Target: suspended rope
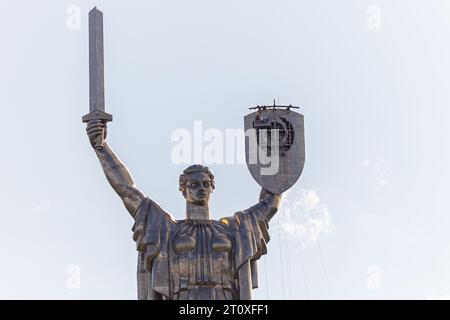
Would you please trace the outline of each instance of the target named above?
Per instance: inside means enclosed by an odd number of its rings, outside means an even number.
[[[269,296],[268,283],[268,276],[267,271],[266,258],[263,259],[263,260],[265,276],[265,280],[266,294],[266,300],[269,300]]]
[[[327,270],[325,264],[319,240],[317,240],[317,245],[319,252],[321,260],[323,272],[324,272],[325,277],[327,285],[330,298],[331,299],[333,299],[333,296],[329,279]]]
[[[327,270],[326,268],[324,259],[323,254],[321,248],[319,239],[317,239],[317,242],[316,242],[320,257],[321,264],[325,279],[327,286],[328,292],[330,299],[333,299],[333,296],[329,279]],[[307,191],[309,190],[309,187],[305,179],[302,180],[305,182],[305,186]],[[306,211],[307,213],[309,212],[307,211]]]
[[[301,270],[303,278],[303,283],[304,283],[306,299],[308,300],[310,299],[309,290],[304,264],[301,251],[301,244],[299,239],[297,239],[299,251],[298,249],[298,255],[299,257]]]
[[[305,264],[303,258],[301,250],[302,250],[302,246],[299,235],[298,237],[297,235],[295,238],[297,244],[298,252],[298,256],[300,263],[301,274],[302,276],[303,281],[303,285],[305,289],[305,295],[307,300],[311,299],[310,298],[309,288],[307,279],[306,274]],[[303,179],[302,180],[303,185],[304,183],[303,189],[307,189]]]
[[[289,295],[289,299],[292,299],[292,287],[291,282],[292,284],[291,277],[291,268],[290,264],[291,264],[290,260],[290,256],[289,251],[290,253],[289,244],[289,239],[287,239],[286,242],[285,250],[286,256],[287,274],[287,278],[288,280],[287,282]]]
[[[281,225],[280,220],[278,215],[275,217],[277,218],[278,230],[278,241],[279,245],[280,261],[281,266],[282,288],[282,296],[284,300],[285,298],[285,285],[284,281],[285,281],[284,273],[284,269],[283,256],[281,242]]]

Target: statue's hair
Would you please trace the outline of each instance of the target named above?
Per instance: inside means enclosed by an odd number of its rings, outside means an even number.
[[[214,176],[210,169],[207,167],[200,164],[194,164],[185,169],[179,178],[179,191],[181,191],[185,197],[186,195],[186,185],[188,181],[189,177],[189,174],[197,172],[202,172],[207,173],[211,181],[211,187],[214,191],[215,187],[215,183]]]

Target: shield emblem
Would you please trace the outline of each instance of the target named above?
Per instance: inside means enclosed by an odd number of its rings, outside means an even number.
[[[246,138],[245,145],[247,166],[252,176],[261,187],[275,194],[280,194],[293,186],[300,176],[304,167],[305,155],[304,126],[304,119],[302,114],[292,111],[289,106],[285,109],[273,107],[257,107],[258,110],[245,116],[244,123]]]

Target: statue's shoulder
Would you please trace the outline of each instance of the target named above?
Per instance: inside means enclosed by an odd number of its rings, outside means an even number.
[[[239,226],[239,225],[244,218],[245,214],[245,211],[237,211],[231,216],[223,217],[218,220],[220,224],[231,227]]]
[[[223,225],[228,226],[233,222],[234,217],[223,217],[219,219],[218,222]]]
[[[167,220],[171,222],[176,222],[174,218],[170,213],[166,211],[158,204],[153,200],[147,197],[142,202],[138,210],[138,212],[137,216],[146,216],[147,218],[151,217],[154,219],[161,218]]]

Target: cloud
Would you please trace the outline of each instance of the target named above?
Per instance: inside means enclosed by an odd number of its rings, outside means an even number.
[[[44,210],[46,208],[47,208],[50,203],[50,201],[44,201],[34,207],[33,210],[35,212],[40,212]]]
[[[382,157],[378,157],[374,159],[369,159],[363,160],[362,165],[364,169],[368,174],[369,178],[369,182],[372,187],[376,189],[380,189],[390,185],[389,178],[391,175],[390,166]]]
[[[302,189],[297,192],[289,191],[284,194],[278,214],[279,227],[283,237],[300,240],[302,247],[306,248],[316,243],[322,236],[327,235],[333,232],[335,227],[332,221],[330,213],[327,206],[321,203],[317,190],[312,190]]]

